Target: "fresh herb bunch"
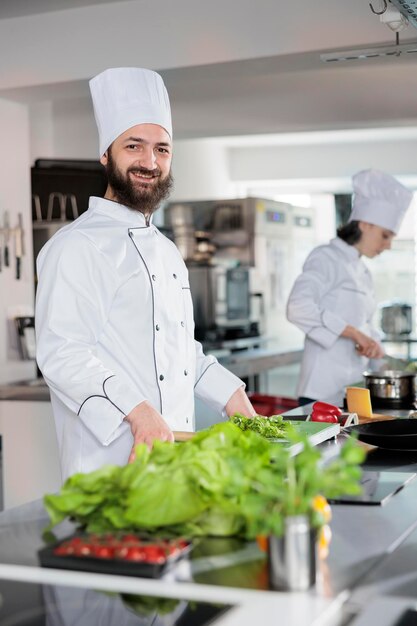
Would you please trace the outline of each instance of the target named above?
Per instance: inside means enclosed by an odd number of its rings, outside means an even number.
[[[240,413],[236,413],[230,417],[230,421],[244,431],[249,430],[253,431],[266,438],[271,439],[279,439],[285,438],[289,429],[293,429],[289,421],[285,422],[283,417],[280,415],[274,415],[270,417],[266,417],[258,415],[251,418],[248,418]]]
[[[44,502],[51,520],[46,532],[68,517],[89,532],[102,532],[118,530],[137,530],[174,536],[238,536],[251,539],[259,535],[282,534],[286,515],[308,514],[313,526],[320,527],[326,521],[313,507],[312,499],[319,493],[328,498],[347,493],[360,493],[359,480],[361,472],[358,466],[365,454],[351,438],[342,449],[341,456],[323,468],[319,451],[311,446],[306,437],[289,431],[286,435],[292,444],[302,442],[304,448],[297,456],[291,456],[290,449],[280,444],[273,444],[252,431],[243,431],[232,423],[222,423],[199,433],[188,442],[177,445],[156,441],[151,451],[143,444],[136,447],[137,461],[123,467],[107,466],[90,473],[73,475],[64,484],[59,494],[45,496]]]

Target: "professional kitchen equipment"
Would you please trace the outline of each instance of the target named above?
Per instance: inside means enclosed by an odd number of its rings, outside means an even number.
[[[256,293],[257,298],[251,297],[250,319],[261,328],[261,334],[282,339],[289,343],[294,339],[299,341],[299,331],[286,320],[285,308],[289,293],[307,255],[316,244],[314,212],[310,207],[299,207],[269,199],[248,197],[239,199],[190,201],[169,204],[165,212],[166,226],[173,228],[175,242],[179,245],[183,241],[175,235],[176,221],[178,214],[183,216],[183,220],[189,226],[192,218],[194,233],[194,240],[189,251],[184,256],[187,264],[193,264],[192,257],[195,253],[196,231],[210,233],[210,242],[215,248],[208,263],[215,265],[228,263],[249,268],[250,292],[252,296]]]
[[[413,309],[411,305],[405,302],[398,300],[393,300],[388,302],[383,303],[379,306],[380,316],[380,326],[383,332],[387,335],[391,335],[395,336],[400,335],[410,335],[413,329],[412,314]]]
[[[191,293],[194,307],[195,331],[196,338],[201,340],[234,338],[251,335],[249,280],[249,269],[242,267],[231,268],[226,266],[214,265],[203,265],[196,264],[188,266]]]
[[[20,354],[22,359],[27,360],[35,359],[36,355],[35,325],[34,316],[19,316],[15,318],[15,325],[18,337]]]
[[[377,421],[353,426],[348,429],[348,432],[352,432],[357,434],[359,439],[366,443],[386,449],[397,450],[417,450],[417,419],[404,419],[403,418],[385,421]]]
[[[369,471],[363,471],[360,483],[362,489],[362,493],[358,495],[346,494],[335,498],[329,499],[330,503],[344,504],[371,505],[383,505],[394,495],[400,491],[409,483],[416,478],[416,474],[411,472]],[[350,428],[348,432],[355,432],[360,440],[368,443],[379,442],[371,444],[378,446],[380,442],[384,443],[385,438],[377,435],[379,424],[385,424],[385,422],[375,422],[377,423],[355,426]],[[396,420],[405,422],[408,420]],[[392,437],[389,437],[390,441],[393,441]]]
[[[413,408],[416,398],[416,373],[412,372],[397,370],[382,370],[380,371],[367,371],[363,374],[366,387],[370,390],[371,399],[373,406],[392,408]]]

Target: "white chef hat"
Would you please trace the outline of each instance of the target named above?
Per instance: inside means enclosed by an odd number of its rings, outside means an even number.
[[[357,220],[363,221],[383,227],[397,234],[406,210],[412,201],[413,193],[396,180],[393,176],[375,169],[362,170],[352,177],[354,195],[352,205],[352,210],[349,221]]]
[[[112,68],[104,71],[93,78],[89,82],[93,102],[94,112],[99,134],[99,148],[101,157],[113,141],[124,132],[135,125],[148,123],[160,125],[167,131],[172,139],[172,126],[170,104],[168,94],[161,76],[157,73],[151,70],[139,68]]]

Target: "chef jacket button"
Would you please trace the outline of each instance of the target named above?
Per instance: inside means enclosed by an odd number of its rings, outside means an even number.
[[[173,278],[176,279],[177,279],[177,276],[174,272],[173,274]]]
[[[186,422],[188,425],[189,421],[188,416],[186,419]]]
[[[155,281],[156,279],[156,275],[152,274],[152,280]]]
[[[181,321],[181,326],[184,327],[185,327],[185,325],[184,321]]]
[[[188,375],[188,371],[186,368],[184,371],[184,375],[187,376]]]
[[[160,329],[159,323],[158,325],[157,323],[155,327],[158,332]]]
[[[159,377],[159,380],[163,381],[164,380],[164,376],[162,373]]]

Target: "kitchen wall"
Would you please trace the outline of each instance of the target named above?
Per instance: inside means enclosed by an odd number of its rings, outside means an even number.
[[[3,224],[3,210],[9,210],[11,228],[16,225],[19,211],[23,216],[25,254],[22,261],[22,274],[20,280],[16,280],[14,250],[14,241],[11,241],[10,258],[11,266],[7,268],[3,266],[0,276],[0,383],[31,378],[35,375],[35,366],[33,362],[23,362],[20,358],[12,318],[16,315],[24,315],[33,314],[33,302],[34,294],[31,225],[29,126],[29,119],[27,107],[0,99],[0,135],[1,139],[0,162],[0,228]]]
[[[350,176],[359,170],[374,167],[402,177],[406,181],[416,182],[417,142],[416,129],[386,129],[378,129],[284,134],[276,138],[276,145],[271,145],[271,138],[248,139],[247,145],[242,144],[229,147],[229,158],[230,176],[233,181],[284,181],[281,188],[300,193],[305,189],[318,191],[314,181],[321,180],[321,190],[331,190],[334,186],[334,182],[341,178],[345,180],[345,192],[350,190]]]

